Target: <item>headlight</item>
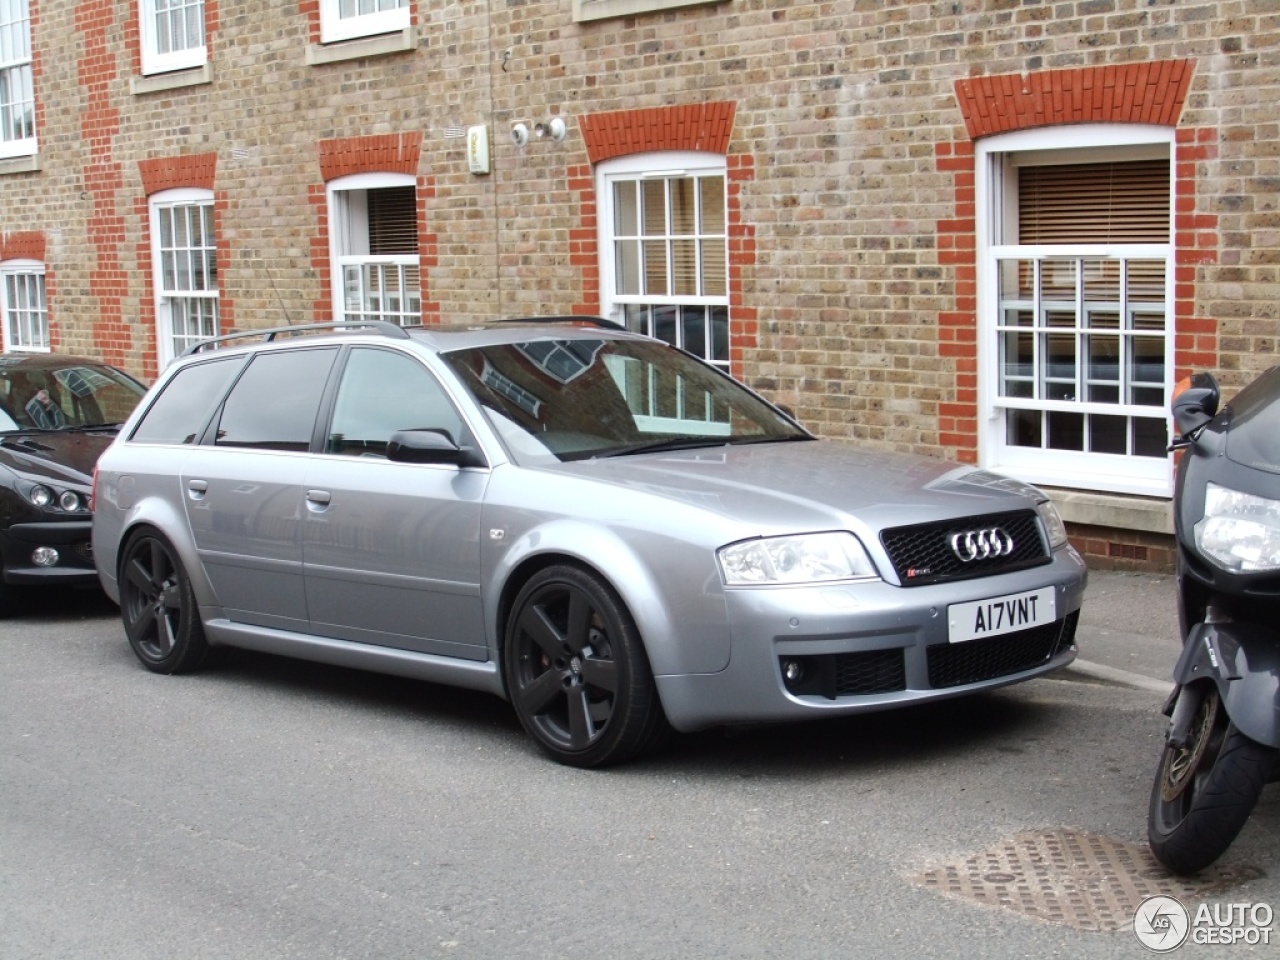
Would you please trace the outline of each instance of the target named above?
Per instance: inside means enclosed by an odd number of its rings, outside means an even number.
[[[81,499],[78,494],[73,491],[63,491],[58,498],[59,505],[65,512],[75,512],[83,508]]]
[[[1228,570],[1239,572],[1254,572],[1280,569],[1280,501],[1248,494],[1209,482],[1206,489],[1204,518],[1195,525],[1194,532],[1197,546],[1203,553]]]
[[[858,578],[873,578],[878,576],[862,545],[852,534],[843,531],[766,538],[741,542],[721,548],[717,554],[727,584],[734,585],[810,583]]]
[[[1069,541],[1065,525],[1056,507],[1051,501],[1045,500],[1036,505],[1037,512],[1045,528],[1051,550],[1065,545]]]
[[[34,484],[28,492],[28,499],[34,505],[42,509],[48,507],[54,502],[55,498],[53,491],[49,488],[41,484]]]

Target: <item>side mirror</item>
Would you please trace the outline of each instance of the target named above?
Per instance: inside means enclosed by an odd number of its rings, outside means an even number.
[[[1195,435],[1216,416],[1221,398],[1219,385],[1211,374],[1204,372],[1195,374],[1177,385],[1171,405],[1171,410],[1177,434],[1173,447],[1185,446],[1194,441]]]
[[[452,464],[458,466],[484,465],[472,449],[456,445],[446,431],[425,428],[395,431],[387,443],[387,459],[398,462],[432,464]]]

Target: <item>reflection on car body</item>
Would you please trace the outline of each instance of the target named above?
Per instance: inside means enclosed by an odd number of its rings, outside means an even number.
[[[1069,663],[1086,572],[1048,498],[1025,484],[966,466],[815,439],[786,414],[704,362],[646,336],[567,319],[458,329],[335,324],[284,339],[270,331],[248,345],[216,343],[173,364],[100,462],[94,541],[103,586],[120,601],[127,637],[145,666],[162,674],[193,669],[218,645],[238,646],[470,687],[508,697],[534,742],[558,761],[587,767],[619,762],[653,747],[671,726],[685,732],[719,724],[792,720],[892,707],[1026,680]],[[1036,616],[966,635],[948,628],[949,614],[983,603],[1036,609]],[[985,532],[1003,545],[981,557],[951,547]]]

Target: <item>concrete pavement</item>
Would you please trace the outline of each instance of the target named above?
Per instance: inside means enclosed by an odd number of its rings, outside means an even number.
[[[1171,575],[1091,570],[1077,633],[1078,658],[1068,669],[1094,679],[1167,694],[1172,688],[1172,671],[1181,647],[1176,602],[1176,579]]]

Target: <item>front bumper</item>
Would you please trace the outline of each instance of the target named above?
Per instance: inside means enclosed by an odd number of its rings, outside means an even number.
[[[864,712],[960,695],[1023,681],[1063,667],[1077,656],[1074,635],[1086,579],[1085,565],[1073,549],[1063,548],[1048,565],[1003,575],[906,589],[882,582],[783,588],[744,588],[726,592],[733,653],[726,669],[712,674],[661,675],[656,678],[661,699],[672,726],[686,732],[721,724],[787,721]],[[1016,594],[1047,587],[1055,590],[1054,622],[978,640],[950,643],[948,631],[948,606]],[[799,663],[802,679],[788,682],[783,673],[786,663]]]
[[[3,582],[10,585],[55,584],[73,586],[98,584],[98,578],[92,555],[90,519],[64,521],[16,523],[0,532],[0,552],[3,556]],[[59,560],[54,566],[39,566],[32,561],[32,552],[42,545],[58,550]]]

